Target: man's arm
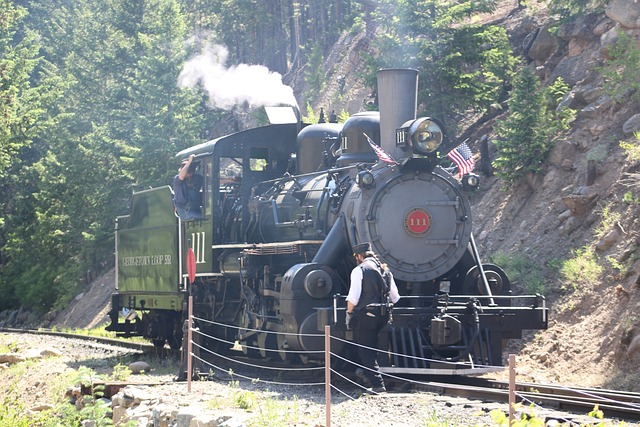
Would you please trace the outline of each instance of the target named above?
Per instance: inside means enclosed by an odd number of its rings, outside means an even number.
[[[349,313],[353,313],[355,306],[353,303],[347,300],[347,312]]]
[[[350,287],[348,295],[346,299],[347,301],[347,312],[353,312],[354,308],[358,303],[360,298],[362,285],[362,277],[363,279],[362,268],[357,267],[352,270],[350,277]]]
[[[401,297],[399,293],[398,289],[392,274],[393,273],[389,272],[390,278],[390,287],[389,298],[394,304],[399,301]]]
[[[191,154],[187,160],[185,164],[181,169],[178,175],[178,177],[180,181],[184,181],[189,170],[189,168],[195,156],[194,154]]]

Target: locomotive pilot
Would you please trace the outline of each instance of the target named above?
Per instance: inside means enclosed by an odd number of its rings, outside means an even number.
[[[370,243],[366,242],[353,246],[353,254],[358,264],[352,271],[350,277],[350,287],[347,299],[347,313],[346,318],[347,328],[353,330],[354,340],[358,346],[358,354],[364,370],[364,375],[371,383],[373,393],[386,392],[383,378],[378,369],[377,354],[379,332],[387,323],[389,319],[389,310],[388,301],[395,303],[401,298],[392,275],[385,264],[381,264],[371,247]]]

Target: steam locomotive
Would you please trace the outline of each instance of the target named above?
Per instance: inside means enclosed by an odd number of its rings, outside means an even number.
[[[193,154],[204,181],[201,218],[182,220],[175,214],[170,186],[133,193],[130,214],[116,219],[117,290],[112,297],[109,329],[120,336],[144,336],[159,346],[181,347],[188,295],[193,296],[193,312],[208,347],[215,351],[229,350],[229,342],[252,356],[306,364],[324,359],[324,325],[331,325],[331,333],[347,341],[353,338],[344,325],[350,271],[355,265],[351,248],[360,242],[370,242],[375,253],[392,270],[402,298],[392,311],[393,321],[382,330],[385,355],[381,369],[388,372],[464,374],[502,365],[503,339],[519,338],[524,329],[546,329],[548,312],[543,295],[512,296],[507,274],[496,265],[481,262],[472,232],[472,215],[468,194],[479,186],[479,177],[473,174],[455,175],[441,163],[455,146],[438,120],[427,117],[417,118],[417,70],[391,69],[378,72],[379,112],[356,113],[343,124],[329,122],[303,126],[297,119],[238,132],[183,150],[175,156],[177,162]],[[347,351],[341,339],[331,349],[335,352]]]

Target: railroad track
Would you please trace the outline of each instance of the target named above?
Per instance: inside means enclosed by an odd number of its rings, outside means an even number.
[[[526,406],[534,404],[543,408],[570,412],[578,414],[586,414],[593,410],[596,405],[602,410],[607,418],[616,418],[635,421],[640,420],[640,393],[604,389],[571,387],[550,384],[516,383],[516,402],[521,402]],[[414,390],[427,391],[445,395],[508,403],[509,397],[509,386],[508,382],[466,377],[456,377],[445,383],[436,381],[422,382],[414,384]]]
[[[31,329],[9,328],[0,328],[0,332],[13,333],[25,333],[55,336],[78,339],[87,341],[91,341],[103,344],[111,345],[146,352],[150,352],[155,350],[155,347],[150,343],[137,342],[125,339],[101,337],[92,336],[80,334],[42,329]]]

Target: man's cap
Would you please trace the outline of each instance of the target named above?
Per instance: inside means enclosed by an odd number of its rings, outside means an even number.
[[[353,246],[353,253],[356,254],[361,254],[366,252],[371,251],[371,244],[368,242],[364,242],[357,245]]]

